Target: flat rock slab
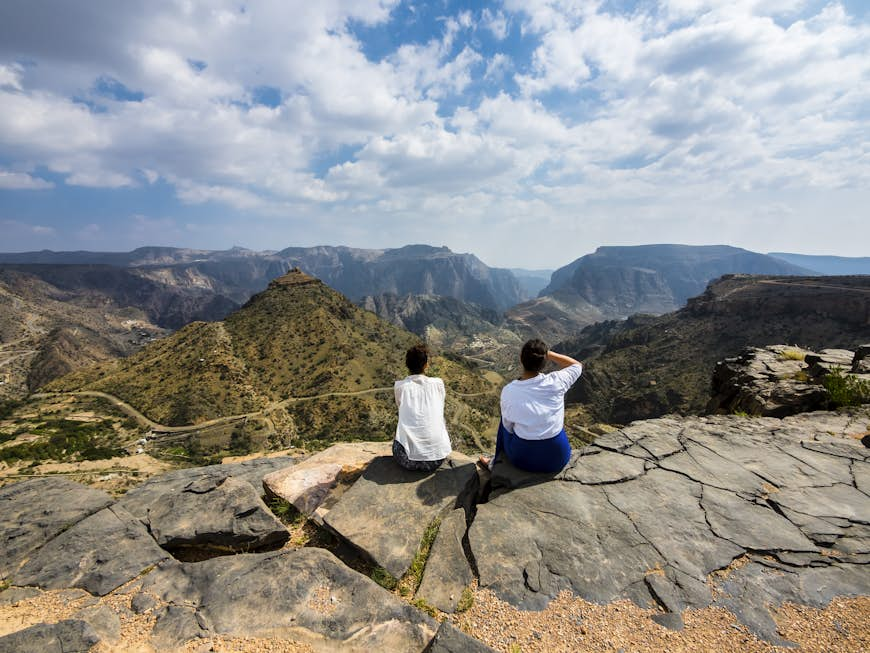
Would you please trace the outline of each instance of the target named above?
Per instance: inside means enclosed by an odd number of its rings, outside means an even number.
[[[270,512],[251,483],[231,477],[221,478],[207,476],[189,482],[177,493],[166,496],[147,511],[147,525],[159,545],[170,550],[187,547],[214,548],[226,551],[244,551],[281,547],[289,538],[289,533],[284,525]]]
[[[302,513],[320,524],[331,507],[338,499],[338,488],[344,481],[351,482],[356,479],[374,458],[390,454],[390,443],[361,442],[336,444],[294,465],[270,473],[263,478],[263,486],[268,496],[280,497],[293,505]]]
[[[832,596],[870,595],[870,496],[864,491],[870,452],[854,435],[868,432],[870,409],[800,414],[783,419],[734,417],[668,418],[638,422],[610,434],[575,455],[563,471],[549,475],[528,474],[503,463],[495,464],[490,502],[479,505],[468,538],[482,586],[522,609],[541,609],[564,588],[595,603],[630,598],[643,608],[658,605],[670,614],[716,602],[730,608],[756,635],[781,644],[768,610],[787,601],[823,606]],[[734,559],[752,562],[731,573]],[[678,618],[660,617],[678,628]]]
[[[96,595],[105,595],[137,576],[148,568],[169,557],[168,553],[159,547],[140,521],[118,506],[110,506],[79,522],[50,541],[35,553],[12,578],[14,584],[22,586],[33,585],[47,589],[80,588]]]
[[[144,578],[142,591],[169,603],[173,609],[158,617],[155,628],[168,641],[191,638],[202,632],[243,637],[284,638],[313,643],[320,649],[359,651],[419,652],[424,649],[435,633],[436,624],[431,618],[398,599],[366,577],[350,569],[324,549],[305,548],[260,554],[243,554],[195,563],[168,562]]]
[[[191,482],[206,479],[221,481],[229,477],[251,484],[259,495],[263,477],[270,473],[293,464],[295,459],[291,457],[275,457],[254,459],[242,462],[176,470],[150,478],[145,483],[131,490],[118,500],[118,504],[146,524],[148,520],[148,512],[151,507],[165,500],[165,497],[178,494]]]
[[[462,508],[458,508],[449,513],[442,521],[427,560],[421,584],[415,596],[428,604],[444,612],[451,613],[455,611],[464,590],[472,581],[474,577],[464,552],[463,542],[466,532],[466,511]]]
[[[101,640],[96,631],[85,621],[78,619],[70,619],[51,624],[41,623],[5,636],[0,638],[0,653],[86,653]]]
[[[478,478],[475,464],[469,457],[453,452],[436,472],[429,473],[408,471],[396,464],[392,457],[379,457],[374,459],[353,486],[343,495],[325,518],[326,525],[366,554],[377,564],[398,579],[409,569],[427,526],[444,512],[463,504],[469,494],[475,492]]]
[[[49,477],[23,481],[0,488],[0,578],[7,577],[17,570],[22,563],[44,544],[74,524],[110,505],[114,500],[107,493],[58,477]]]

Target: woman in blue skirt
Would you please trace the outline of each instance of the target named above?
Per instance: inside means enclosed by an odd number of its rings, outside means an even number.
[[[520,356],[524,371],[520,378],[513,381],[503,388],[501,395],[501,421],[498,431],[495,454],[492,459],[481,458],[481,462],[491,466],[502,451],[510,463],[516,467],[531,472],[553,473],[561,470],[567,463],[571,454],[571,448],[564,429],[564,397],[569,388],[578,380],[582,372],[582,363],[570,357],[550,351],[545,343],[537,338],[524,343]],[[548,360],[555,363],[560,369],[547,374],[541,373]]]

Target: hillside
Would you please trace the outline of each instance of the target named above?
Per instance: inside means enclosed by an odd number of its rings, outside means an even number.
[[[584,374],[566,398],[570,402],[583,402],[596,419],[612,423],[624,423],[674,412],[685,414],[702,413],[709,399],[712,370],[718,360],[735,355],[746,346],[760,347],[781,343],[795,344],[808,349],[841,348],[852,349],[866,342],[870,336],[870,277],[754,277],[743,275],[729,275],[711,284],[703,294],[690,300],[681,310],[660,317],[638,316],[622,322],[610,322],[593,325],[558,347],[588,364]]]
[[[88,390],[106,392],[124,400],[158,423],[179,427],[246,414],[236,438],[256,440],[251,446],[294,442],[298,439],[328,441],[391,437],[396,424],[392,386],[395,379],[405,376],[404,352],[417,338],[358,307],[323,283],[296,269],[281,277],[222,322],[195,322],[124,360],[111,361],[60,379],[49,386],[52,391]],[[494,394],[490,384],[464,364],[441,357],[434,362],[431,373],[442,376],[452,392],[447,410],[450,429],[460,445],[463,437],[474,438],[492,426]],[[458,397],[457,392],[476,395],[468,398]]]
[[[701,293],[710,281],[726,274],[801,275],[810,271],[768,256],[729,246],[696,246],[663,244],[626,247],[602,247],[555,271],[548,286],[542,290],[538,300],[519,305],[509,311],[508,316],[512,321],[539,331],[547,340],[568,337],[572,334],[561,325],[569,315],[575,330],[596,321],[625,318],[638,313],[658,315],[680,309],[689,298]]]

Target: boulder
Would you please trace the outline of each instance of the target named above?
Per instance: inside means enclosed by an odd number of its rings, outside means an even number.
[[[78,522],[113,503],[113,499],[104,492],[81,485],[60,477],[47,477],[23,481],[0,488],[0,578],[12,575],[24,561],[47,542]]]
[[[327,551],[315,547],[266,553],[221,557],[197,563],[169,561],[145,577],[142,590],[171,605],[157,620],[161,640],[175,645],[206,632],[227,636],[283,638],[316,644],[320,648],[360,651],[422,651],[435,633],[435,621],[400,600],[366,577],[348,568]]]
[[[148,568],[169,557],[156,543],[141,523],[121,507],[115,505],[104,509],[72,526],[39,549],[11,578],[16,585],[33,585],[48,589],[80,588],[96,595],[104,595],[131,580]]]
[[[96,631],[85,621],[78,619],[68,619],[53,624],[41,623],[5,636],[0,637],[0,653],[86,653],[101,640]]]
[[[208,548],[231,552],[281,547],[290,537],[286,527],[270,512],[251,483],[231,477],[223,478],[206,476],[189,482],[177,493],[166,496],[148,509],[147,525],[159,545],[169,550],[187,547]]]
[[[263,486],[268,496],[284,499],[318,524],[322,524],[325,516],[341,495],[342,491],[352,483],[375,457],[390,455],[390,443],[361,442],[336,444],[296,464],[270,473],[263,478]]]
[[[148,523],[148,512],[150,508],[164,501],[167,496],[178,495],[190,482],[208,479],[214,482],[222,481],[229,477],[248,483],[253,486],[259,495],[263,477],[272,472],[292,465],[295,459],[290,457],[276,457],[254,459],[241,462],[175,470],[149,479],[141,485],[129,491],[119,499],[118,504],[127,510],[144,523]]]
[[[738,356],[718,362],[714,369],[712,381],[712,397],[706,410],[711,413],[727,413],[742,412],[752,415],[779,417],[827,408],[830,400],[827,392],[818,381],[819,372],[826,373],[829,368],[848,357],[850,367],[853,354],[844,350],[827,350],[817,353],[783,345],[772,345],[762,348],[748,347]]]
[[[426,528],[437,517],[454,508],[465,504],[476,491],[478,477],[474,460],[454,451],[436,472],[429,473],[408,471],[398,466],[391,457],[379,457],[374,459],[350,489],[346,491],[326,516],[325,524],[368,556],[373,561],[397,578],[401,577],[410,567]]]
[[[457,508],[448,514],[442,521],[427,560],[422,580],[415,597],[422,599],[428,604],[444,612],[450,613],[454,612],[465,588],[469,586],[474,577],[464,552],[463,542],[466,532],[466,514],[464,508]]]

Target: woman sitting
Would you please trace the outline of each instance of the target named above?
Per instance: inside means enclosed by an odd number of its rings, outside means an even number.
[[[451,446],[444,418],[445,387],[442,379],[426,376],[429,353],[425,344],[417,344],[406,352],[406,365],[410,374],[405,378],[394,383],[395,398],[398,405],[398,421],[395,438],[392,445],[393,456],[398,464],[407,470],[431,472],[438,468],[451,452]]]
[[[496,452],[492,460],[482,458],[481,462],[490,466],[503,450],[509,462],[518,468],[532,472],[557,472],[567,464],[571,454],[571,448],[564,429],[564,397],[569,388],[578,380],[582,372],[582,364],[573,358],[550,351],[545,343],[537,338],[524,343],[520,356],[524,371],[520,378],[513,381],[503,388],[501,395],[501,421],[497,435]],[[541,372],[549,359],[560,368],[548,375]]]

